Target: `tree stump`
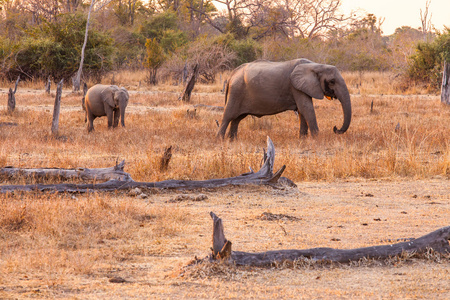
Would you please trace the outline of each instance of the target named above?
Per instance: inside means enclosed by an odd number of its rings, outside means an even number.
[[[444,64],[444,68],[442,84],[441,89],[441,102],[445,104],[450,105],[450,63],[449,63],[445,61]]]
[[[53,115],[51,130],[52,134],[54,135],[58,135],[59,121],[60,110],[61,98],[63,82],[63,78],[57,85],[57,90],[55,100]]]
[[[12,113],[15,109],[16,104],[15,95],[15,94],[17,90],[18,84],[20,80],[20,75],[19,75],[15,83],[15,87],[13,91],[12,88],[9,88],[8,97],[8,101],[7,105],[8,109],[8,112]]]
[[[190,100],[191,94],[193,89],[195,85],[196,80],[198,75],[198,64],[196,64],[193,69],[193,71],[188,80],[184,90],[181,96],[180,95],[181,100],[185,102],[189,102]]]
[[[51,81],[50,76],[49,76],[45,86],[45,92],[48,94],[50,94],[51,88]]]
[[[161,157],[160,164],[160,171],[166,171],[168,168],[169,163],[172,156],[172,146],[169,146],[169,147],[165,149],[163,156]]]
[[[13,88],[9,88],[8,96],[8,100],[7,104],[8,112],[10,113],[14,111],[15,109],[15,94],[12,89]]]

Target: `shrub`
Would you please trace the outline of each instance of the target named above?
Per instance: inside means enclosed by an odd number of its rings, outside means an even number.
[[[78,70],[81,53],[81,47],[83,43],[86,24],[86,18],[81,14],[67,14],[60,17],[57,22],[52,23],[48,22],[44,22],[38,27],[28,32],[24,39],[15,43],[10,54],[6,59],[4,65],[8,65],[5,75],[10,78],[15,78],[19,74],[23,74],[30,79],[37,77],[46,77],[50,75],[54,78],[63,78],[67,80]],[[94,29],[90,29],[86,48],[83,68],[86,75],[96,77],[100,76],[110,68],[113,49],[112,46],[112,41],[106,34],[99,32]],[[6,44],[2,43],[0,53],[5,51]]]
[[[230,33],[220,35],[214,39],[211,43],[219,45],[224,48],[227,48],[233,52],[234,52],[236,57],[234,63],[234,67],[238,66],[244,63],[250,62],[255,60],[261,58],[262,52],[262,46],[252,39],[248,38],[249,39],[236,40],[234,35]]]
[[[165,56],[162,48],[155,38],[153,39],[147,39],[146,45],[146,57],[144,65],[149,70],[149,74],[148,83],[155,85],[157,82],[156,76],[158,68],[161,66],[165,59]]]
[[[437,38],[430,42],[422,42],[418,43],[415,49],[415,53],[410,58],[410,62],[407,73],[409,78],[414,81],[423,83],[434,89],[438,89],[442,79],[442,74],[443,64],[445,60],[450,62],[450,28],[448,28],[442,33],[438,33]]]

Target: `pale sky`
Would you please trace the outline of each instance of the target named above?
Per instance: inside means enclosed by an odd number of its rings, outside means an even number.
[[[385,18],[384,22],[381,27],[384,36],[394,33],[395,29],[402,26],[409,26],[417,29],[421,26],[420,9],[425,10],[426,4],[426,0],[342,0],[342,11],[347,14],[353,9],[362,9],[368,13],[372,13],[378,18]],[[431,0],[429,10],[428,17],[431,13],[431,22],[435,27],[437,29],[442,31],[445,25],[450,28],[450,0]]]

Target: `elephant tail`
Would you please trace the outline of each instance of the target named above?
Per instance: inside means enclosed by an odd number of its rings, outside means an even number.
[[[227,104],[229,89],[229,80],[230,82],[229,78],[226,83],[225,90],[225,105]]]

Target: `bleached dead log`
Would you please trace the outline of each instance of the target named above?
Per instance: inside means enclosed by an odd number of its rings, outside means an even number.
[[[23,178],[46,179],[56,179],[54,180],[63,179],[68,180],[77,179],[101,182],[113,179],[121,181],[127,181],[131,180],[131,176],[127,173],[124,170],[125,161],[122,162],[113,167],[101,168],[80,168],[72,169],[50,168],[34,168],[26,169],[22,168],[6,167],[0,169],[0,176],[10,178],[19,177]]]
[[[127,190],[137,187],[146,188],[169,189],[192,189],[217,188],[227,186],[258,185],[276,185],[286,167],[284,166],[274,174],[273,170],[275,155],[274,145],[268,136],[267,141],[268,148],[267,156],[261,169],[256,173],[252,171],[238,176],[220,179],[198,180],[168,180],[157,182],[136,182],[129,177],[127,180],[113,179],[103,183],[85,184],[45,184],[23,185],[6,185],[0,186],[0,193],[19,191],[47,191],[58,192],[83,193],[94,190],[101,191],[106,191]],[[284,181],[291,181],[285,178]]]
[[[449,243],[450,235],[450,226],[442,228],[419,238],[410,241],[389,245],[383,245],[352,249],[315,248],[303,250],[279,250],[256,253],[252,253],[236,251],[232,251],[231,246],[231,242],[225,238],[224,227],[221,219],[212,212],[210,214],[213,221],[213,241],[211,260],[226,259],[231,263],[236,265],[255,266],[261,267],[274,265],[286,262],[293,262],[304,259],[310,259],[320,261],[346,263],[353,261],[358,261],[365,258],[370,259],[384,260],[390,257],[398,256],[407,253],[424,253],[430,249],[432,249],[436,252],[445,254],[450,253],[450,247]]]

